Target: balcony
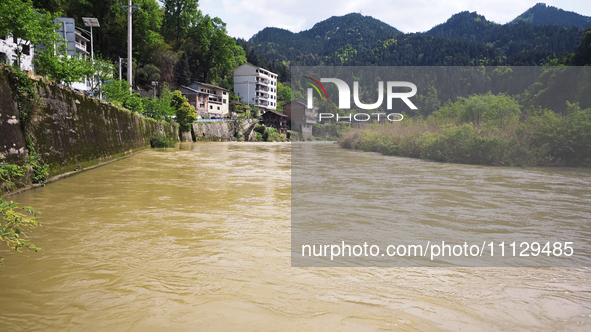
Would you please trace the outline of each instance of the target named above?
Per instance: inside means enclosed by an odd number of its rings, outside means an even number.
[[[267,87],[262,86],[258,85],[257,86],[255,90],[257,91],[268,92],[269,92],[270,89]]]
[[[265,101],[260,101],[262,100],[255,99],[255,106],[262,106],[267,107],[269,106],[269,102]]]
[[[257,76],[256,82],[259,84],[269,85],[270,83],[270,81],[266,79],[258,78]]]
[[[304,117],[305,123],[312,124],[316,124],[317,122],[316,118],[310,117]]]
[[[75,45],[77,50],[87,53],[88,53],[86,49],[86,45],[78,42],[76,42]]]

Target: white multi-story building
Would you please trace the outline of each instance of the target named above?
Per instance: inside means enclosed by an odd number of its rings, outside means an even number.
[[[63,38],[67,46],[67,52],[68,56],[73,56],[79,58],[89,58],[89,53],[87,50],[90,40],[85,36],[75,26],[75,22],[74,18],[62,17],[57,17],[56,21],[59,25],[55,32]],[[83,81],[71,83],[71,87],[77,90],[84,91],[91,91],[91,78],[85,78]]]
[[[21,53],[20,64],[21,69],[28,71],[33,69],[34,50],[31,46],[29,42],[9,35],[10,36],[0,36],[0,61],[8,63],[15,65],[18,61],[18,51],[22,52]]]
[[[242,98],[244,104],[256,106],[260,109],[262,114],[267,110],[276,110],[277,106],[277,74],[256,66],[246,63],[234,69],[234,91],[236,95]]]

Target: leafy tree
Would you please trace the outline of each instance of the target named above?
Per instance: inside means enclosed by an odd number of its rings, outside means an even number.
[[[16,48],[17,58],[17,64],[20,68],[21,57],[27,47],[31,52],[33,47],[42,43],[47,44],[52,44],[58,41],[59,36],[55,32],[56,25],[54,20],[58,15],[42,10],[40,14],[34,11],[32,2],[27,0],[4,0],[0,2],[0,36],[11,36],[22,39],[21,44]]]
[[[197,120],[198,116],[195,108],[190,105],[186,97],[182,95],[180,91],[173,91],[172,96],[171,106],[175,109],[176,115],[176,121],[179,123],[181,132],[186,132],[191,130],[191,124]]]
[[[292,100],[291,98],[292,92],[290,86],[285,85],[280,82],[278,82],[277,87],[277,109],[280,110],[283,105],[288,102]]]
[[[215,83],[220,81],[225,77],[231,75],[235,67],[246,62],[245,52],[241,47],[237,46],[233,38],[227,35],[226,24],[218,18],[212,18],[208,15],[202,17],[190,36],[198,47],[194,51],[191,61],[195,61],[199,65],[197,72],[193,71],[193,74],[202,75],[206,82]]]
[[[587,30],[580,44],[576,53],[572,57],[571,63],[575,66],[580,66],[591,65],[591,30]]]
[[[176,64],[174,68],[174,73],[176,77],[176,82],[178,86],[191,84],[191,73],[189,67],[188,57],[186,53],[184,53]]]
[[[160,98],[156,98],[146,99],[143,100],[144,108],[144,115],[157,120],[171,121],[172,117],[176,114],[176,110],[171,106],[172,102],[172,94],[169,88],[168,84],[164,83],[160,88]]]
[[[163,33],[168,39],[178,42],[187,37],[191,29],[196,26],[201,14],[198,10],[198,0],[164,0],[164,22],[162,27]]]
[[[36,212],[30,207],[24,207],[23,210],[34,217],[32,218],[28,217],[18,211],[19,207],[13,201],[7,201],[2,197],[0,197],[0,241],[5,242],[11,249],[19,251],[22,248],[27,248],[35,252],[41,249],[29,241],[27,236],[24,232],[40,225],[36,216]],[[2,259],[0,256],[0,265]]]

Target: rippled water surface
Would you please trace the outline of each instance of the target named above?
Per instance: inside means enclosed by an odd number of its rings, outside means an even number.
[[[30,205],[42,212],[42,226],[33,232],[35,243],[44,249],[38,253],[11,253],[3,248],[4,266],[0,267],[0,331],[370,331],[401,330],[406,331],[591,330],[591,271],[587,268],[292,268],[290,261],[290,145],[275,143],[183,143],[180,149],[147,150],[128,158],[51,184],[46,187],[11,197],[22,205]],[[562,186],[554,180],[558,177],[589,182],[590,172],[575,170],[535,170],[505,169],[512,174],[520,173],[505,184],[502,176],[494,178],[496,189],[509,188],[522,177],[533,176],[547,177],[559,196],[588,198],[589,193],[576,186]],[[400,165],[410,171],[420,171],[425,162],[405,158]],[[363,154],[363,158],[385,158],[376,154]],[[474,166],[453,165],[456,171]],[[452,196],[475,194],[455,192]]]

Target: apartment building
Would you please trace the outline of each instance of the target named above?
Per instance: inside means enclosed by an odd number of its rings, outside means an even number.
[[[56,31],[57,34],[63,38],[67,46],[67,55],[79,58],[88,58],[91,54],[87,51],[90,41],[81,31],[76,28],[74,18],[64,17],[59,17],[55,19],[59,27]],[[90,91],[92,88],[91,78],[85,78],[83,81],[71,83],[71,87],[77,90],[86,91]]]
[[[234,91],[237,96],[242,98],[244,104],[258,107],[263,115],[266,110],[276,110],[277,106],[277,79],[278,75],[263,68],[246,63],[234,69]]]

